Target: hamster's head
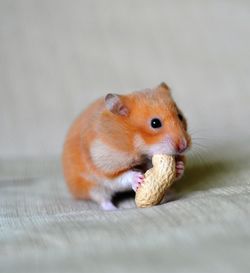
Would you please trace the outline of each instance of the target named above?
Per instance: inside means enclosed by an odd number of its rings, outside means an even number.
[[[150,157],[156,154],[181,155],[185,153],[191,146],[191,138],[187,130],[187,122],[183,114],[176,104],[172,97],[169,87],[164,83],[162,83],[155,88],[136,92],[123,96],[111,94],[108,94],[105,99],[107,108],[116,116],[116,121],[123,124],[123,128],[127,134],[124,135],[129,135],[132,140],[135,150]]]

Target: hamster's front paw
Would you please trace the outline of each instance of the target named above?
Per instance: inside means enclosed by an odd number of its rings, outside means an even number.
[[[185,168],[184,162],[181,160],[177,160],[176,163],[176,180],[178,180],[183,176]]]
[[[132,188],[135,192],[136,192],[136,191],[141,184],[143,183],[144,179],[144,175],[140,172],[135,171],[131,171],[130,173],[130,177]]]

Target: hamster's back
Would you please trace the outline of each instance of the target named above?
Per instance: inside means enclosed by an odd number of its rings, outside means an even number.
[[[90,189],[94,186],[92,182],[85,179],[80,175],[84,173],[86,166],[89,160],[89,151],[88,147],[90,146],[91,142],[95,137],[95,121],[102,110],[104,106],[104,101],[102,97],[93,103],[77,117],[68,131],[64,145],[62,158],[62,162],[63,166],[64,176],[68,185],[69,189],[75,198],[83,198],[88,199]]]

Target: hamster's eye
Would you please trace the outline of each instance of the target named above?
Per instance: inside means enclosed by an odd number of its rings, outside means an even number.
[[[181,115],[179,112],[178,117],[180,120],[180,121],[184,121],[182,120],[184,119],[182,113]]]
[[[151,127],[155,129],[162,127],[162,123],[160,119],[156,118],[155,118],[151,120]]]

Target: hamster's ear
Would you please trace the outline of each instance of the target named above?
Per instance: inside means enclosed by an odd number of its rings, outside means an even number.
[[[159,87],[166,88],[164,89],[169,90],[170,89],[168,85],[164,82],[163,82],[161,83],[160,83]]]
[[[161,91],[166,92],[169,94],[171,93],[169,86],[164,82],[163,82],[159,84],[157,88],[158,89]]]
[[[124,104],[120,95],[108,93],[105,98],[105,102],[106,108],[112,112],[113,113],[117,115],[124,116],[128,116],[129,112],[129,111],[126,105]]]

